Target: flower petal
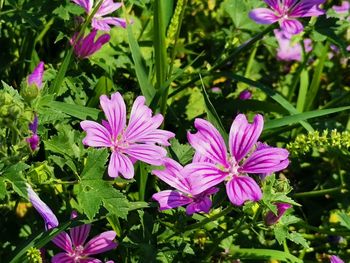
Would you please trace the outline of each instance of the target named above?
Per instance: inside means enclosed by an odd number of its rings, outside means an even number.
[[[256,8],[249,12],[249,17],[256,22],[260,24],[271,24],[276,22],[280,19],[279,18],[272,10],[265,8]]]
[[[166,190],[153,194],[152,198],[158,202],[160,207],[161,212],[163,210],[171,209],[191,203],[193,200],[192,198],[188,197],[180,192],[172,190]]]
[[[113,139],[117,139],[118,134],[119,135],[126,125],[126,108],[125,103],[120,93],[118,92],[111,95],[111,99],[110,99],[105,95],[100,96],[100,103],[103,110],[110,125],[112,132]]]
[[[83,254],[88,255],[92,255],[102,253],[106,251],[111,250],[116,248],[118,244],[112,241],[116,238],[116,233],[113,231],[107,231],[100,234],[89,241],[85,246],[83,252]]]
[[[280,13],[280,9],[281,11],[280,7],[279,0],[264,0],[265,3],[269,5],[270,8],[279,13]]]
[[[86,145],[94,147],[109,147],[113,146],[112,142],[111,141],[112,134],[103,126],[96,122],[87,120],[80,122],[80,124],[81,128],[87,133],[86,137],[83,140],[83,144]]]
[[[73,258],[71,257],[66,253],[59,253],[57,254],[51,259],[51,263],[73,263],[75,262]]]
[[[264,122],[262,115],[259,114],[255,115],[253,123],[249,124],[244,114],[239,114],[232,123],[229,136],[229,145],[231,154],[235,159],[238,162],[243,159],[246,155],[252,148],[257,142],[260,135],[262,131]]]
[[[44,70],[44,62],[40,61],[38,65],[35,68],[32,73],[28,76],[28,80],[27,80],[29,85],[35,84],[39,89],[41,89],[43,84],[42,82]]]
[[[183,167],[180,164],[173,160],[169,158],[165,158],[163,161],[163,165],[165,166],[165,170],[153,170],[152,173],[158,177],[160,179],[169,185],[184,193],[190,194],[190,187],[182,174]]]
[[[284,32],[284,34],[292,34],[290,35],[298,34],[303,31],[304,28],[302,24],[298,20],[292,19],[283,19],[280,23],[281,28]]]
[[[261,149],[258,149],[249,156],[239,170],[239,172],[244,173],[271,173],[279,171],[284,169],[288,166],[289,162],[288,158],[289,152],[285,149],[274,147],[265,147]]]
[[[58,226],[59,225],[58,220],[54,213],[52,211],[40,198],[34,191],[31,186],[27,183],[27,189],[28,197],[33,206],[36,210],[41,216],[44,220],[46,229],[50,229]]]
[[[124,19],[113,17],[107,17],[101,18],[103,17],[99,17],[97,18],[93,18],[91,24],[94,29],[105,31],[110,31],[110,25],[118,26],[124,28],[126,28],[127,24],[126,20]]]
[[[187,137],[189,142],[196,151],[201,155],[208,158],[215,163],[221,164],[225,167],[229,166],[228,165],[227,160],[227,149],[224,140],[216,128],[209,122],[203,119],[196,118],[194,124],[195,127],[198,131],[194,134],[188,133]]]
[[[344,261],[337,256],[333,255],[330,257],[330,263],[344,263]]]
[[[139,96],[135,101],[132,107],[129,123],[127,129],[126,127],[125,136],[126,140],[130,143],[136,142],[145,143],[158,143],[164,145],[169,145],[168,139],[175,136],[175,134],[167,131],[163,131],[157,128],[162,124],[164,118],[161,114],[157,114],[152,117],[152,111],[149,107],[145,105],[145,99],[143,96]]]
[[[91,226],[90,224],[84,224],[70,229],[70,234],[74,247],[76,247],[84,244],[90,232]]]
[[[227,194],[231,202],[235,205],[239,206],[243,205],[245,201],[249,200],[253,201],[257,201],[261,200],[262,196],[262,193],[260,188],[258,184],[251,178],[247,176],[235,176],[226,184],[226,188]]]
[[[90,258],[79,259],[79,263],[102,263],[102,261],[98,259],[89,257]]]
[[[150,144],[132,144],[127,147],[127,148],[123,150],[126,154],[136,159],[152,165],[161,165],[164,157],[166,156],[167,152],[165,149],[159,146],[154,145]]]
[[[98,11],[96,12],[96,16],[103,16],[111,13],[118,9],[122,6],[122,3],[116,2],[118,3],[113,2],[113,0],[104,0]]]
[[[93,0],[71,0],[75,3],[85,9],[86,13],[89,14],[92,9],[93,4]]]
[[[133,178],[134,176],[134,168],[133,164],[129,158],[125,155],[121,153],[117,152],[112,152],[109,163],[108,170],[108,175],[113,178],[118,177],[120,173],[124,178],[129,179]]]
[[[195,213],[203,212],[208,214],[212,205],[212,201],[211,200],[208,196],[204,196],[204,197],[189,204],[186,208],[186,213],[187,215],[191,215]]]
[[[52,242],[57,246],[65,251],[69,253],[73,253],[72,244],[71,238],[69,236],[66,232],[62,232],[60,233],[52,239]]]
[[[319,16],[325,14],[325,11],[319,8],[318,5],[319,5],[325,2],[325,0],[300,0],[292,9],[290,12],[290,17],[302,17]]]
[[[227,173],[223,172],[217,168],[214,164],[208,163],[192,163],[186,166],[185,166],[182,172],[183,175],[186,179],[191,188],[190,191],[191,195],[195,196],[216,185],[224,181],[227,176]]]
[[[292,206],[292,205],[285,203],[276,203],[277,211],[277,215],[276,215],[271,211],[270,211],[266,214],[265,221],[267,225],[272,225],[278,222],[282,216],[283,216],[287,209],[291,208]]]

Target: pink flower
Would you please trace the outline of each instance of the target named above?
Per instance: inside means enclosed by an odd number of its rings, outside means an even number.
[[[259,174],[279,171],[287,167],[289,163],[288,157],[289,153],[284,149],[271,147],[265,144],[258,143],[258,139],[263,129],[263,117],[259,114],[255,116],[252,124],[249,124],[244,114],[239,114],[235,119],[232,124],[229,136],[229,153],[227,153],[227,149],[223,138],[215,127],[207,121],[202,119],[196,119],[194,124],[198,132],[194,134],[188,133],[188,142],[195,148],[198,162],[192,163],[190,168],[195,172],[202,175],[201,182],[202,190],[212,187],[226,180],[226,192],[231,202],[236,205],[241,206],[246,200],[259,201],[262,197],[262,193],[260,188],[253,178],[247,176],[248,173]]]
[[[302,57],[302,46],[298,43],[293,44],[289,36],[287,36],[280,30],[275,29],[274,32],[279,45],[279,47],[277,51],[277,57],[279,60],[286,61],[301,61]],[[309,53],[312,49],[312,44],[310,39],[305,39],[304,41],[305,51]]]
[[[82,59],[90,56],[99,50],[105,43],[109,42],[110,38],[109,34],[104,34],[102,35],[94,42],[97,32],[97,30],[93,30],[85,37],[81,37],[80,39],[76,40],[78,33],[74,34],[73,38],[70,40],[70,44],[73,45],[73,49],[76,56]]]
[[[107,231],[100,234],[96,236],[86,243],[86,240],[90,232],[91,226],[90,224],[85,224],[80,226],[74,227],[70,229],[70,236],[66,232],[62,232],[53,239],[53,241],[57,246],[65,251],[57,254],[52,258],[52,263],[98,263],[103,262],[89,256],[99,254],[110,250],[117,248],[117,243],[113,242],[117,234],[113,231]],[[73,210],[71,218],[77,217],[77,213]]]
[[[325,13],[323,9],[322,11],[318,6],[326,0],[264,0],[266,4],[271,8],[257,8],[252,10],[249,14],[250,18],[256,22],[262,24],[271,24],[277,22],[279,22],[281,28],[285,33],[292,34],[297,34],[303,31],[303,25],[296,18],[304,17],[319,16]]]
[[[278,222],[283,215],[284,215],[287,210],[288,209],[292,207],[292,205],[285,203],[276,203],[277,211],[277,215],[276,215],[271,211],[269,211],[266,215],[266,216],[265,220],[267,225],[272,225]]]
[[[239,95],[239,99],[242,100],[247,100],[251,99],[252,95],[252,93],[247,89],[243,90]]]
[[[104,17],[104,16],[112,13],[118,9],[122,6],[122,3],[114,3],[113,0],[104,0],[102,4],[99,8],[97,12],[95,14],[92,20],[92,27],[95,29],[107,31],[111,30],[110,29],[110,25],[119,26],[124,28],[126,27],[126,23],[125,19],[118,18],[114,17]],[[75,3],[79,5],[84,8],[87,14],[89,15],[91,14],[93,10],[94,2],[93,0],[71,0]]]
[[[330,263],[344,263],[344,261],[338,257],[334,255],[333,254],[330,258]]]
[[[37,88],[41,89],[43,84],[42,79],[43,79],[44,67],[44,62],[40,61],[40,62],[29,76],[28,75],[27,81],[28,85],[36,85],[37,87]]]
[[[90,224],[85,224],[70,229],[70,237],[66,232],[62,232],[52,239],[53,243],[66,252],[55,255],[52,259],[51,263],[99,263],[103,261],[90,257],[92,255],[99,254],[116,248],[118,244],[112,241],[115,239],[116,233],[113,231],[106,231],[95,237],[85,244],[85,242],[90,232],[91,226]],[[57,227],[59,224],[57,218],[50,208],[45,204],[33,190],[29,184],[27,184],[28,197],[33,206],[43,218],[45,222],[45,226],[46,230]],[[77,217],[77,213],[73,210],[71,218]],[[111,263],[114,261],[108,261]]]
[[[211,207],[212,203],[209,195],[215,194],[218,190],[217,188],[213,187],[202,192],[201,185],[201,177],[189,170],[185,169],[191,165],[184,167],[172,159],[166,158],[164,161],[165,170],[153,170],[152,172],[160,179],[176,189],[177,190],[167,190],[159,192],[153,195],[152,198],[159,202],[160,210],[165,210],[187,205],[186,212],[189,215],[199,212],[203,212],[208,213]]]
[[[32,151],[34,151],[36,150],[38,146],[40,141],[40,137],[37,135],[38,119],[38,118],[35,114],[33,122],[29,124],[29,128],[32,133],[32,136],[26,139],[26,142],[30,144],[29,145]]]
[[[347,1],[342,1],[341,5],[340,6],[334,5],[332,8],[333,10],[339,14],[348,14],[350,11],[350,3]]]
[[[105,95],[100,96],[100,103],[108,121],[102,121],[102,125],[93,121],[82,121],[80,124],[82,128],[87,134],[83,140],[83,144],[94,147],[105,147],[110,148],[112,152],[108,168],[108,173],[110,177],[116,177],[120,174],[127,179],[133,178],[134,174],[134,170],[133,163],[137,160],[153,165],[161,165],[163,159],[166,155],[166,150],[156,144],[167,146],[170,145],[168,140],[175,136],[173,132],[157,129],[163,121],[163,117],[160,113],[152,117],[152,112],[150,108],[145,105],[145,98],[142,96],[137,97],[132,107],[130,115],[129,124],[126,126],[126,106],[121,94],[117,92],[113,94],[110,99]]]

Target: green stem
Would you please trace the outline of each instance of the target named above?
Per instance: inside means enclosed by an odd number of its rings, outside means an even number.
[[[328,194],[342,192],[342,190],[346,190],[342,187],[337,187],[333,188],[326,189],[311,191],[307,192],[297,193],[292,196],[295,198],[304,198],[320,196]]]
[[[232,206],[230,206],[228,207],[220,212],[221,213],[216,214],[211,217],[206,218],[199,222],[188,226],[183,229],[184,231],[188,231],[196,229],[201,227],[211,222],[216,220],[221,217],[226,215],[234,210],[234,207]]]

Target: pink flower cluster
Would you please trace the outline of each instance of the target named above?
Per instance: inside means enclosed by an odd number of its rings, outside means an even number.
[[[159,114],[152,116],[152,110],[145,105],[145,98],[141,96],[136,99],[132,107],[128,124],[126,126],[126,105],[120,93],[113,93],[110,99],[104,95],[99,99],[107,120],[102,120],[102,124],[92,121],[81,121],[81,127],[86,133],[83,143],[88,146],[109,148],[112,152],[108,167],[108,174],[112,177],[122,176],[130,180],[134,175],[133,164],[138,160],[153,165],[163,165],[165,169],[152,171],[157,177],[174,188],[176,190],[167,190],[154,194],[153,198],[159,202],[161,210],[170,209],[180,206],[187,205],[187,214],[192,214],[196,212],[209,212],[211,205],[210,196],[218,191],[217,185],[225,181],[227,194],[231,202],[235,205],[242,206],[246,200],[259,201],[262,197],[262,193],[258,183],[247,174],[270,174],[286,168],[289,163],[287,150],[280,148],[272,147],[258,141],[263,128],[263,119],[262,115],[256,115],[252,124],[248,123],[245,115],[239,114],[235,119],[232,124],[229,136],[228,149],[223,138],[215,127],[209,122],[203,119],[196,119],[194,125],[198,131],[194,134],[188,133],[188,141],[196,151],[193,162],[184,167],[175,161],[166,157],[166,150],[160,146],[170,146],[168,140],[175,135],[171,132],[158,129],[164,118]]]

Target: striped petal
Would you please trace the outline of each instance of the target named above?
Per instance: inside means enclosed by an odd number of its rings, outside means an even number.
[[[231,202],[235,205],[240,206],[244,204],[244,202],[249,200],[253,201],[257,201],[261,200],[262,196],[262,193],[260,188],[258,184],[251,178],[247,176],[235,176],[226,184],[226,188],[227,194]]]
[[[129,158],[125,155],[121,153],[117,152],[112,152],[108,168],[108,175],[113,178],[118,177],[120,173],[124,178],[129,179],[133,178],[134,176],[134,168],[133,164]]]
[[[279,18],[275,13],[275,12],[269,9],[265,8],[256,8],[249,12],[249,17],[256,22],[260,24],[272,24],[278,21],[279,19]]]
[[[257,114],[254,118],[253,124],[249,124],[244,114],[239,114],[232,123],[229,136],[229,146],[231,154],[235,159],[238,162],[242,160],[257,142],[259,137],[261,134],[263,128],[263,124],[264,124],[262,115]]]
[[[197,152],[204,157],[208,158],[215,163],[222,165],[226,168],[228,166],[227,157],[227,151],[226,146],[224,140],[216,128],[209,122],[203,119],[195,119],[194,126],[198,131],[194,134],[188,133],[188,141]]]
[[[111,141],[112,134],[103,126],[96,122],[92,121],[82,121],[80,124],[81,128],[87,133],[86,137],[83,140],[83,144],[88,146],[95,147],[109,147],[113,146],[112,142]]]
[[[159,208],[161,211],[170,209],[185,205],[190,203],[194,200],[192,198],[188,197],[180,192],[172,190],[164,190],[166,191],[162,191],[155,194],[153,194],[152,198],[158,202],[160,207]]]
[[[116,238],[116,233],[113,231],[107,231],[100,234],[89,241],[85,246],[82,254],[89,255],[99,254],[116,248],[118,244],[112,241]]]

